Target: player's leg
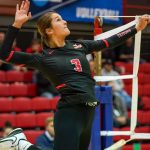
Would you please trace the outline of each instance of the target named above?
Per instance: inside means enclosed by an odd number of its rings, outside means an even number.
[[[80,140],[79,150],[88,150],[89,144],[90,144],[91,134],[92,127],[95,111],[95,107],[90,107],[86,106],[85,111],[85,119],[86,125],[81,135]]]
[[[62,108],[57,110],[55,116],[54,122],[55,136],[54,146],[54,150],[79,150],[79,148],[80,136],[83,130],[84,126],[84,115],[82,112],[82,108],[75,106],[70,106],[68,107]]]
[[[15,150],[40,150],[40,149],[36,147],[29,142],[27,140],[25,135],[24,134],[22,129],[20,128],[16,128],[18,129],[14,129],[7,137],[3,138],[0,139],[0,150],[4,150],[2,149],[6,150],[10,149],[15,148]]]

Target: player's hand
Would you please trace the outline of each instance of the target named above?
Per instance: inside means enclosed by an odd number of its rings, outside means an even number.
[[[138,31],[140,31],[146,28],[147,25],[150,24],[150,15],[144,15],[140,17],[139,18],[139,19],[136,25],[137,32]]]
[[[19,28],[21,28],[23,24],[27,22],[31,17],[31,12],[29,12],[30,3],[29,0],[24,0],[24,2],[23,0],[21,4],[19,8],[19,6],[17,3],[16,8],[15,20],[13,26]]]

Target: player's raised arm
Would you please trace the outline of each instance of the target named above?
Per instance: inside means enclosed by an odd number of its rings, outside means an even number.
[[[16,9],[15,20],[12,26],[9,26],[9,27],[4,40],[0,48],[0,59],[6,62],[9,62],[15,64],[23,64],[32,67],[36,68],[34,67],[37,65],[37,61],[35,61],[35,55],[26,53],[24,52],[17,52],[12,50],[13,41],[15,40],[19,31],[19,30],[25,22],[27,22],[31,17],[31,13],[29,11],[30,2],[27,0],[24,1],[23,0],[20,6],[17,3]]]
[[[15,22],[14,20],[13,26],[17,28],[21,28],[23,24],[27,22],[31,17],[31,12],[29,12],[30,3],[29,0],[26,0],[22,1],[22,2],[20,6],[17,4],[16,7]]]

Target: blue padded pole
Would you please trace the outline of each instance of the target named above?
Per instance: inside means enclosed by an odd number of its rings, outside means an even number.
[[[101,115],[102,119],[101,119],[102,121],[101,126],[101,130],[108,131],[106,130],[111,131],[113,130],[113,111],[112,96],[112,88],[109,86],[103,86],[101,87],[100,88],[100,93],[101,109]],[[108,147],[113,144],[113,138],[110,136],[106,136],[104,137],[105,136],[101,137],[101,142],[102,144],[101,148],[103,149]]]
[[[89,150],[102,150],[101,147],[100,132],[100,106],[99,106],[97,107],[96,107],[94,120],[93,125],[91,138],[91,142]],[[99,86],[95,86],[95,93],[97,100],[100,100],[100,88]]]
[[[89,149],[90,150],[102,150],[107,147],[108,147],[113,144],[113,143],[112,137],[109,136],[103,137],[100,136],[100,127],[102,131],[103,130],[111,130],[112,132],[113,126],[113,122],[112,105],[112,88],[108,86],[104,86],[100,87],[101,86],[95,86],[95,93],[96,97],[100,102],[101,103],[100,106],[97,107],[95,112],[95,116],[93,124],[92,134],[91,139],[91,143]]]

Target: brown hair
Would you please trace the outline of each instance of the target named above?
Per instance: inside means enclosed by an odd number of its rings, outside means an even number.
[[[37,24],[38,32],[39,32],[41,36],[43,48],[45,46],[49,46],[48,41],[47,35],[45,31],[46,29],[51,27],[52,18],[52,14],[57,13],[53,11],[49,12],[43,15],[38,19]]]

